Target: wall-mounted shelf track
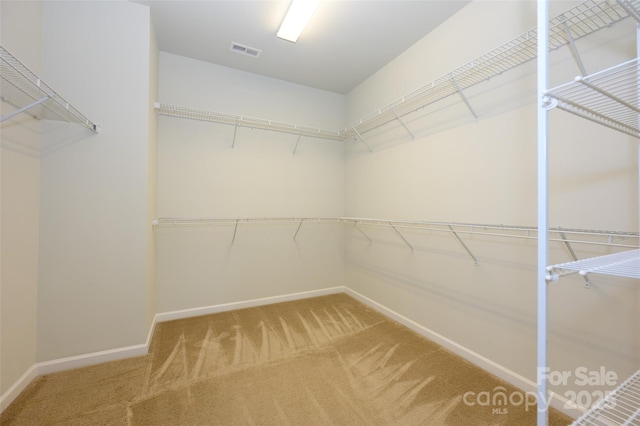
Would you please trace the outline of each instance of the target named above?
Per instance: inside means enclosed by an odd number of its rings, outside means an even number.
[[[573,423],[572,426],[608,426],[617,425],[640,426],[640,370],[638,370],[605,398]]]
[[[28,113],[38,119],[61,121],[77,124],[87,128],[94,132],[99,132],[99,127],[68,102],[8,51],[0,45],[0,95],[2,102],[12,106],[14,110],[0,118],[1,123],[21,113]]]
[[[296,135],[338,141],[343,141],[344,137],[339,132],[292,124],[285,123],[264,119],[210,111],[187,107],[156,103],[155,107],[159,115],[202,121],[211,122],[246,128],[266,130]]]
[[[537,57],[537,28],[535,28],[458,68],[394,102],[389,104],[366,116],[343,131],[345,139],[364,139],[365,134],[373,130],[402,118],[442,99],[457,94],[481,82],[488,80]],[[549,50],[557,49],[601,29],[609,26],[629,16],[624,7],[617,3],[604,0],[588,0],[554,18],[549,21]]]
[[[639,58],[624,63],[584,77],[578,77],[573,81],[549,90],[546,95],[550,102],[550,107],[556,107],[589,120],[638,138],[640,137],[640,104],[639,79],[640,75]]]

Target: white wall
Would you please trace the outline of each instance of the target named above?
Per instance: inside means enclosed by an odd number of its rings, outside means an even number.
[[[148,109],[149,137],[147,171],[147,219],[146,223],[147,241],[147,323],[147,328],[151,327],[156,311],[156,246],[152,224],[157,212],[157,153],[158,131],[157,115],[154,107],[159,95],[159,50],[153,23],[150,27],[149,70],[149,86]]]
[[[401,127],[379,133],[369,141],[375,152],[370,154],[362,144],[352,144],[346,156],[346,216],[535,226],[537,218],[536,195],[536,139],[535,66],[532,62],[465,92],[479,116],[477,124],[458,97],[453,97],[406,120],[418,137],[412,142]],[[536,382],[536,241],[464,237],[479,261],[477,267],[451,234],[442,236],[405,230],[405,237],[417,248],[413,254],[391,229],[367,229],[372,245],[352,228],[345,233],[346,285],[389,308]],[[633,139],[559,111],[551,111],[551,226],[638,231],[637,143]],[[457,68],[535,26],[535,3],[479,1],[472,3],[347,95],[350,122]],[[552,369],[572,370],[581,365],[595,370],[602,365],[619,373],[621,378],[637,369],[640,352],[637,283],[605,277],[594,277],[594,288],[586,291],[580,278],[567,278],[550,288],[550,361]],[[577,42],[589,73],[635,56],[635,24],[629,20]],[[552,54],[551,84],[568,81],[578,73],[567,48]],[[552,247],[551,264],[570,260],[567,250],[559,244]],[[579,258],[603,252],[599,249],[575,246]],[[571,6],[566,1],[552,4],[556,13]]]
[[[0,396],[4,394],[35,362],[36,350],[36,337],[38,262],[39,166],[40,125],[27,114],[22,114],[14,119],[3,123],[0,129],[0,350]],[[41,72],[42,32],[42,9],[40,4],[35,2],[1,2],[0,7],[0,44],[36,73]],[[13,109],[2,101],[0,105],[2,116],[8,113]]]
[[[339,142],[303,138],[293,156],[297,135],[238,128],[233,149],[234,126],[160,116],[159,121],[158,188],[158,213],[159,217],[212,218],[237,217],[335,217],[342,214],[344,205],[343,145]],[[323,288],[342,284],[342,242],[340,229],[336,226],[309,224],[302,227],[297,240],[292,240],[298,224],[281,225],[240,226],[233,245],[233,227],[177,229],[160,228],[156,230],[158,257],[158,311],[162,312]],[[165,53],[160,53],[160,101],[164,103],[336,130],[344,126],[346,100],[343,96]]]
[[[153,207],[153,147],[149,108],[152,86],[151,77],[150,13],[148,7],[128,2],[45,2],[43,17],[43,71],[49,83],[85,114],[101,126],[101,133],[94,134],[78,126],[47,122],[43,143],[46,154],[41,161],[40,240],[38,311],[38,338],[37,361],[43,361],[144,343],[147,331],[150,288],[148,262],[152,261],[148,229]]]

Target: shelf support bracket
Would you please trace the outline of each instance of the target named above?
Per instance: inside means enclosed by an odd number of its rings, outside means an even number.
[[[462,246],[473,260],[474,260],[474,264],[477,265],[478,263],[477,259],[470,250],[451,225],[447,225],[450,230],[454,236],[457,240]]]
[[[358,226],[357,222],[355,222],[354,225],[355,229],[356,229],[368,240],[369,244],[372,244],[372,241],[364,231],[359,227]]]
[[[299,134],[295,145],[294,147],[293,154],[295,156],[298,146],[299,143],[302,137],[302,134]]]
[[[231,245],[235,245],[234,244],[236,237],[237,230],[238,226],[238,220],[236,220],[235,223],[233,235]]]
[[[396,108],[391,108],[392,111],[396,117],[396,118],[404,128],[413,140],[415,140],[415,138],[413,134],[410,130],[406,124],[399,115],[395,109]]]
[[[566,22],[564,15],[562,15],[559,17],[562,22],[572,55],[579,69],[582,76],[588,75],[587,73],[578,51],[577,47],[576,47],[574,39]]]
[[[235,147],[236,137],[238,125],[238,120],[236,119],[235,121],[233,137],[232,145],[232,149],[236,148]]]
[[[464,94],[461,87],[459,85],[453,74],[449,74],[449,76],[461,98],[471,113],[476,121],[478,120],[478,117],[476,113],[470,104],[468,100]]]
[[[389,221],[388,223],[393,229],[397,234],[405,243],[411,250],[412,254],[414,250],[414,248],[413,247],[391,222]]]
[[[352,128],[354,132],[357,136],[360,141],[367,147],[369,151],[373,153],[373,149],[368,145],[366,141],[358,131],[354,128]]]
[[[33,102],[10,113],[4,116],[0,117],[0,122],[3,122],[30,109],[46,101],[51,98],[48,96],[46,96]]]
[[[296,238],[301,227],[304,221],[304,219],[301,219],[296,231],[294,235],[293,239],[296,240]]]
[[[559,234],[568,250],[573,261],[578,261],[578,258],[573,249],[564,232],[560,231]],[[585,281],[585,288],[590,289],[592,285],[587,275],[580,274],[583,278]]]

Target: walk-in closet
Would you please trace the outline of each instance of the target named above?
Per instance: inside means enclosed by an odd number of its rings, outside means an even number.
[[[640,2],[631,0],[445,1],[320,1],[298,40],[284,40],[277,30],[295,1],[0,1],[1,222],[0,231],[0,420],[1,424],[271,424],[432,424],[640,425],[640,85]]]

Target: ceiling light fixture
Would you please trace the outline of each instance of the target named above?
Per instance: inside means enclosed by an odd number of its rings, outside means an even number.
[[[293,0],[288,10],[277,34],[278,37],[292,42],[296,42],[301,33],[313,14],[315,10],[320,2],[320,0]]]

